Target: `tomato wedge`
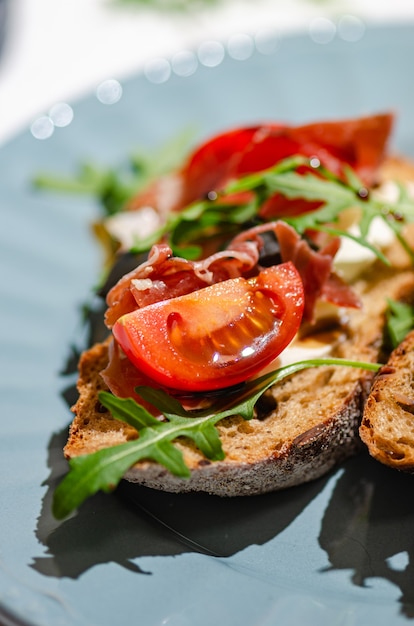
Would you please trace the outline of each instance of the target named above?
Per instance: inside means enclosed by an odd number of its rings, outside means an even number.
[[[113,335],[130,361],[144,374],[160,385],[177,390],[194,392],[219,389],[240,383],[252,377],[279,355],[295,336],[301,322],[304,305],[304,296],[302,282],[296,269],[290,262],[262,270],[257,277],[251,279],[237,278],[223,281],[186,295],[155,303],[126,314],[119,318],[113,327]]]

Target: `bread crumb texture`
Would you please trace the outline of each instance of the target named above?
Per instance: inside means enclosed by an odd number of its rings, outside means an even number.
[[[371,455],[382,463],[398,469],[414,473],[414,332],[413,330],[391,355],[387,363],[380,371],[374,383],[366,404],[360,430],[361,439],[367,445]]]

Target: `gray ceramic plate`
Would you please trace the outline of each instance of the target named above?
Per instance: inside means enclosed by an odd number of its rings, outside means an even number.
[[[124,83],[122,99],[114,106],[102,105],[94,95],[73,105],[74,120],[67,128],[57,128],[49,140],[37,141],[28,129],[0,150],[1,365],[0,486],[0,604],[3,623],[43,626],[108,626],[138,623],[153,626],[262,625],[354,626],[404,624],[414,617],[414,520],[413,477],[393,473],[362,454],[321,480],[304,487],[251,499],[223,500],[201,496],[174,496],[123,486],[116,495],[94,497],[74,516],[59,524],[50,514],[51,493],[66,469],[61,450],[70,418],[67,391],[74,379],[62,374],[74,344],[83,344],[79,311],[98,275],[102,258],[87,227],[98,209],[92,200],[35,192],[30,181],[40,171],[70,173],[87,157],[105,164],[117,164],[137,146],[158,145],[189,124],[196,126],[201,137],[224,127],[266,119],[281,119],[293,122],[362,114],[391,109],[399,115],[393,139],[394,147],[414,156],[414,83],[411,78],[414,55],[414,27],[368,28],[362,38],[351,43],[338,36],[323,46],[305,35],[280,41],[277,50],[267,56],[257,51],[241,62],[227,54],[216,68],[200,64],[194,74],[184,77],[173,72],[167,81],[157,84],[140,75]]]

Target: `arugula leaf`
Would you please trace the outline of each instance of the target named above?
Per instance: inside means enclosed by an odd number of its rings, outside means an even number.
[[[388,336],[392,349],[396,348],[403,340],[410,330],[414,328],[414,306],[398,301],[387,299],[388,306],[386,314],[387,324],[386,328]]]
[[[145,387],[136,388],[139,394],[158,408],[165,417],[165,421],[159,421],[152,416],[140,405],[133,400],[118,398],[107,392],[100,392],[99,397],[101,403],[109,409],[114,417],[127,423],[137,429],[137,439],[89,454],[73,458],[69,462],[70,470],[55,490],[53,504],[53,514],[58,519],[62,519],[78,508],[86,499],[100,490],[110,492],[115,488],[127,470],[140,460],[151,460],[161,464],[174,475],[184,479],[189,477],[190,472],[179,449],[174,446],[174,441],[181,437],[189,437],[208,459],[217,461],[225,458],[216,424],[228,416],[239,415],[248,420],[253,418],[255,405],[262,394],[274,384],[286,377],[309,367],[326,366],[347,366],[376,371],[380,368],[380,364],[337,359],[325,358],[298,362],[268,373],[257,379],[251,381],[214,401],[208,408],[195,411],[186,411],[180,403],[161,390]]]
[[[321,207],[293,216],[278,216],[302,234],[309,230],[321,230],[352,239],[372,251],[384,262],[388,263],[381,251],[366,240],[373,218],[380,217],[391,227],[409,254],[414,258],[413,252],[405,241],[402,232],[406,223],[414,221],[414,200],[410,197],[405,188],[401,186],[397,200],[391,205],[369,193],[350,166],[345,171],[345,182],[321,166],[315,170],[302,174],[297,171],[300,166],[309,166],[309,160],[298,155],[283,160],[267,170],[244,176],[228,185],[212,199],[198,201],[169,217],[164,225],[149,237],[136,243],[132,251],[136,253],[144,252],[161,239],[166,240],[177,255],[195,259],[202,249],[199,245],[189,245],[217,236],[234,235],[253,223],[263,223],[260,213],[261,205],[274,194],[280,194],[289,199],[302,199],[309,202],[320,202]],[[360,237],[335,227],[343,210],[356,207],[360,213]],[[234,198],[248,191],[253,198],[244,202],[235,203]]]
[[[310,202],[321,201],[321,207],[294,217],[280,216],[301,234],[308,230],[321,230],[352,239],[372,251],[384,262],[388,263],[381,251],[366,240],[373,218],[380,217],[392,228],[409,254],[413,257],[412,251],[403,238],[402,231],[407,222],[414,222],[414,201],[404,186],[399,183],[399,195],[395,203],[390,204],[370,195],[357,175],[348,165],[345,169],[346,182],[341,181],[325,168],[319,167],[322,177],[316,175],[312,172],[300,175],[297,170],[300,164],[310,164],[299,156],[281,162],[275,167],[238,181],[224,191],[231,193],[260,190],[261,196],[267,198],[276,193],[280,193],[289,199],[301,198]],[[327,224],[335,224],[344,210],[352,207],[360,209],[360,236],[356,237],[347,231],[328,227]]]
[[[155,151],[145,150],[137,151],[129,157],[126,163],[122,163],[119,167],[111,168],[98,167],[90,163],[82,163],[75,177],[61,177],[49,174],[38,174],[33,181],[34,187],[62,192],[93,196],[97,198],[102,208],[105,217],[113,215],[123,210],[127,202],[152,181],[178,167],[187,151],[191,139],[194,134],[193,129],[187,129]]]

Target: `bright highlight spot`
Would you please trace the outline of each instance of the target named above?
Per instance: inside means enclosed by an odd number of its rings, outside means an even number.
[[[96,94],[98,100],[102,103],[107,105],[111,105],[118,102],[122,96],[122,86],[117,80],[113,79],[109,79],[104,81],[97,87]]]

